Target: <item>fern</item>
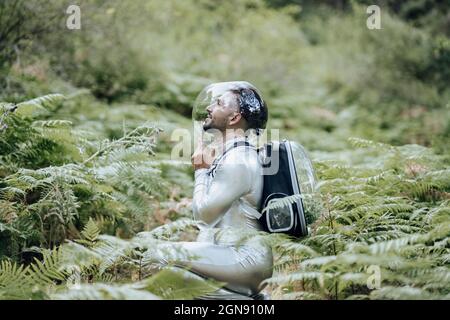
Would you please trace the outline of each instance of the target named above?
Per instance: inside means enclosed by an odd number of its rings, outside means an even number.
[[[23,265],[19,265],[10,261],[6,260],[2,260],[0,263],[0,300],[13,299],[28,299],[30,296],[30,287],[32,286],[33,282],[28,273],[29,269]]]
[[[35,273],[30,274],[34,282],[43,286],[49,285],[55,285],[62,282],[66,281],[69,274],[62,263],[63,259],[63,253],[61,249],[56,249],[51,250],[44,250],[42,253],[42,263],[39,259],[35,259],[34,263],[29,267]]]
[[[369,148],[382,149],[393,150],[394,148],[390,145],[372,141],[370,140],[360,138],[352,137],[347,140],[354,146],[360,148]]]
[[[437,297],[431,294],[427,291],[419,288],[414,288],[409,286],[401,287],[397,287],[387,286],[380,289],[371,292],[370,297],[373,299],[381,299],[385,300],[389,299],[402,300],[423,300],[436,299]]]
[[[44,120],[40,120],[38,121],[34,121],[32,125],[35,127],[54,128],[65,127],[69,126],[70,127],[74,124],[70,121],[66,120],[50,120],[42,121]]]
[[[276,243],[277,252],[283,257],[278,260],[274,276],[266,281],[269,285],[282,288],[284,293],[295,298],[300,286],[305,298],[309,294],[326,299],[385,299],[424,298],[445,297],[447,293],[449,269],[445,263],[449,250],[447,245],[450,233],[448,219],[449,202],[445,199],[450,179],[440,160],[425,148],[405,147],[394,147],[365,140],[352,139],[353,145],[373,149],[371,157],[378,157],[379,161],[377,170],[360,166],[345,166],[331,162],[318,163],[318,174],[321,180],[319,189],[326,209],[314,225],[312,235],[299,241],[281,239]],[[380,267],[381,288],[369,290],[366,283],[368,279],[367,267],[372,265]],[[418,166],[419,173],[411,173],[410,163],[422,163],[427,162],[427,167]],[[280,203],[286,206],[292,199]]]
[[[57,103],[67,98],[61,94],[51,94],[43,96],[37,98],[22,102],[14,106],[15,113],[24,116],[29,116],[33,115],[36,110],[47,112],[47,107]]]
[[[182,199],[174,184],[183,184],[192,189],[191,172],[163,157],[154,157],[159,129],[151,124],[140,125],[137,120],[129,127],[104,121],[84,120],[65,114],[64,120],[58,120],[54,106],[65,100],[64,105],[77,104],[60,96],[46,96],[19,104],[1,104],[0,137],[0,299],[129,299],[189,299],[212,295],[222,284],[205,281],[192,273],[169,266],[179,260],[197,258],[177,249],[176,241],[183,240],[187,233],[194,235],[201,225],[190,219],[189,200],[182,211],[175,205]],[[398,147],[354,137],[349,142],[361,150],[345,151],[345,158],[352,157],[350,162],[322,160],[314,162],[319,180],[316,194],[295,195],[274,201],[265,209],[280,208],[301,200],[312,211],[308,218],[309,236],[298,240],[279,234],[241,234],[240,243],[253,236],[258,236],[274,249],[275,263],[273,277],[264,281],[280,299],[402,299],[407,298],[448,299],[450,251],[449,247],[450,177],[446,162],[427,148],[411,145]],[[370,265],[380,269],[380,287],[370,289],[367,284]],[[114,108],[109,113],[122,118],[123,110]],[[45,117],[36,113],[38,109],[46,112]],[[224,228],[217,236],[227,233]],[[24,265],[17,263],[32,260]]]
[[[56,101],[60,101],[66,98],[65,97],[65,96],[61,94],[50,94],[22,102],[15,105],[19,108],[25,106],[33,105],[34,106],[38,106],[42,107],[42,106],[55,103]]]
[[[92,285],[84,284],[75,286],[65,291],[58,292],[52,295],[51,298],[57,300],[159,300],[160,298],[153,294],[144,290],[140,290],[140,284],[128,284],[120,285],[97,283]]]
[[[223,283],[210,280],[207,281],[203,278],[186,270],[175,268],[168,268],[161,271],[154,276],[145,281],[145,287],[150,291],[160,296],[165,299],[191,299],[203,296],[207,296],[210,292],[211,294],[225,284]]]
[[[133,244],[123,240],[110,236],[103,235],[99,237],[100,242],[95,248],[91,249],[101,257],[101,262],[99,266],[99,270],[100,274],[104,273],[108,269],[119,263],[127,262],[131,262],[131,257],[134,252],[134,248]]]
[[[96,223],[90,218],[89,220],[81,232],[82,239],[77,240],[78,243],[85,245],[89,247],[93,247],[96,243],[98,239],[100,233],[100,229],[98,228]]]

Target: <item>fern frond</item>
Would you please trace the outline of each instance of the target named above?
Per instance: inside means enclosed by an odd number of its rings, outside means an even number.
[[[387,144],[376,142],[370,140],[354,137],[349,137],[348,140],[352,146],[360,148],[366,148],[385,149],[392,150],[395,148]]]
[[[69,241],[61,246],[62,254],[62,260],[61,262],[63,266],[78,266],[82,269],[90,268],[95,265],[100,265],[103,259],[103,257],[99,254],[88,247],[75,242]]]
[[[54,294],[51,297],[56,300],[160,300],[160,298],[153,294],[144,290],[137,289],[136,287],[139,287],[139,284],[128,284],[120,285],[98,283],[94,284],[87,284],[75,285],[65,291],[61,291]]]
[[[89,247],[91,247],[95,245],[97,241],[98,237],[100,233],[100,229],[97,226],[97,225],[92,218],[89,218],[89,219],[85,226],[81,232],[82,239],[79,239],[75,241],[79,243],[86,245]]]
[[[288,196],[281,198],[277,198],[270,201],[268,205],[263,209],[263,213],[268,211],[269,210],[278,209],[290,206],[291,204],[295,203],[304,197],[304,195],[294,194],[295,195]]]
[[[0,300],[13,299],[28,299],[30,296],[33,283],[32,279],[28,275],[29,268],[23,265],[19,265],[15,263],[8,260],[0,260]]]
[[[107,269],[117,264],[122,261],[129,261],[131,260],[130,256],[134,253],[134,244],[124,240],[112,236],[102,235],[98,237],[99,243],[92,250],[101,257],[101,262],[99,268],[100,274],[104,273]]]
[[[387,286],[380,289],[375,290],[370,293],[370,299],[378,299],[385,300],[389,299],[402,300],[424,300],[433,299],[437,298],[425,290],[408,286],[400,287]]]
[[[142,232],[138,233],[134,239],[136,241],[145,241],[153,239],[168,240],[173,237],[176,233],[180,232],[192,227],[197,227],[199,224],[199,222],[191,219],[186,218],[182,218],[173,222],[166,224],[147,232]]]
[[[61,101],[67,98],[61,94],[49,94],[40,97],[19,103],[15,106],[17,109],[15,113],[20,115],[24,115],[29,116],[36,110],[47,111],[46,107]]]
[[[65,96],[61,94],[49,94],[40,97],[25,101],[17,104],[18,108],[19,107],[27,105],[37,105],[41,106],[50,103],[54,103],[65,99]]]
[[[66,120],[37,120],[39,121],[35,121],[31,124],[35,127],[39,127],[52,128],[57,127],[55,128],[64,127],[70,127],[74,124],[70,121]]]
[[[318,294],[306,291],[298,291],[296,292],[292,292],[284,294],[280,297],[284,300],[320,300],[322,297]]]
[[[208,280],[195,274],[183,269],[174,267],[168,267],[159,272],[145,281],[145,288],[151,292],[165,299],[191,299],[207,295],[214,292],[225,284],[221,282],[212,280]]]
[[[35,258],[33,264],[31,264],[30,268],[33,272],[31,276],[35,282],[40,284],[44,286],[49,285],[54,285],[65,281],[69,275],[62,262],[63,260],[63,252],[60,248],[56,248],[52,250],[43,250],[42,253],[43,257],[41,262],[39,259]]]

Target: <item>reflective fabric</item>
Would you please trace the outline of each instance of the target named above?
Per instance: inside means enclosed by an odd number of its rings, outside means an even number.
[[[156,262],[183,267],[187,267],[193,273],[207,278],[211,278],[226,283],[225,287],[239,293],[248,296],[254,295],[260,291],[260,283],[265,279],[271,276],[272,272],[272,254],[270,248],[260,244],[257,237],[240,245],[235,245],[206,242],[193,242],[161,243],[155,251],[154,258]]]
[[[204,222],[212,227],[223,227],[225,226],[239,228],[245,227],[255,230],[262,230],[257,219],[261,216],[258,210],[262,195],[263,183],[262,167],[256,150],[250,147],[244,146],[241,146],[231,149],[226,153],[213,171],[206,169],[200,169],[195,172],[195,186],[192,206],[195,218]],[[237,138],[227,141],[223,149],[228,150],[237,140],[244,140],[244,138]]]
[[[195,184],[193,200],[193,208],[194,218],[203,222],[196,242],[178,242],[175,246],[167,243],[166,254],[155,255],[155,261],[168,263],[165,257],[176,255],[174,250],[180,249],[189,255],[193,255],[196,259],[187,259],[185,255],[180,255],[176,261],[175,265],[187,267],[196,274],[228,283],[225,287],[248,296],[256,294],[261,290],[260,283],[272,275],[273,258],[271,248],[262,241],[261,236],[257,234],[261,227],[258,219],[260,215],[257,209],[260,205],[263,183],[262,169],[256,150],[245,146],[239,146],[228,151],[218,164],[214,175],[207,169],[200,169],[195,172]],[[227,294],[223,290],[216,293],[216,298],[222,297],[227,300]],[[226,143],[224,151],[237,140],[234,139]],[[168,250],[172,250],[172,255],[167,255]]]

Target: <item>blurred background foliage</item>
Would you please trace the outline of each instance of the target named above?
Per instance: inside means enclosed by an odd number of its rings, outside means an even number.
[[[348,137],[358,137],[396,146],[415,144],[429,148],[440,160],[436,170],[448,167],[450,132],[450,15],[448,2],[443,0],[376,1],[360,0],[319,1],[303,0],[182,0],[78,0],[81,11],[81,30],[66,29],[67,9],[72,1],[5,0],[0,2],[0,99],[4,114],[0,120],[0,189],[1,255],[18,262],[30,261],[36,254],[30,247],[50,248],[68,239],[76,239],[90,218],[94,218],[101,231],[128,239],[140,232],[190,215],[189,205],[192,194],[192,169],[166,161],[174,144],[169,137],[175,128],[192,129],[191,113],[193,100],[205,85],[218,81],[245,80],[255,84],[268,102],[270,113],[269,128],[281,129],[281,135],[297,141],[308,149],[319,169],[319,177],[328,180],[343,172],[328,168],[328,160],[379,170],[379,157],[354,148]],[[148,153],[124,146],[116,151],[100,153],[94,164],[84,162],[99,150],[126,135],[146,121],[152,122],[158,128],[158,142],[149,149],[155,152],[154,162],[149,162]],[[439,207],[448,196],[449,182],[440,180],[426,185],[431,195],[411,196],[418,206]],[[7,108],[15,104],[52,93],[63,94],[65,99],[54,97],[33,104],[46,107],[33,117],[5,116]],[[366,7],[377,3],[381,9],[381,30],[368,30]],[[48,171],[53,165],[72,170],[89,182],[60,178],[67,173]],[[69,205],[57,212],[63,221],[46,216],[47,211],[62,201]],[[428,166],[421,164],[405,171],[408,178],[423,174]],[[92,168],[109,177],[107,181],[100,179]],[[38,189],[50,182],[52,188]],[[25,192],[25,201],[17,200]],[[321,298],[334,297],[327,292]],[[72,163],[82,166],[65,168]]]
[[[313,132],[302,139],[309,148],[316,143],[326,143],[320,133],[324,129],[328,137],[340,135],[340,127],[350,127],[362,136],[396,144],[417,143],[444,151],[441,137],[448,138],[448,85],[450,74],[449,13],[444,1],[381,1],[382,30],[370,30],[365,27],[367,1],[275,1],[252,0],[226,1],[80,1],[82,30],[68,30],[65,26],[67,1],[54,1],[44,4],[34,1],[7,0],[2,3],[0,62],[2,67],[2,100],[13,102],[55,91],[71,92],[76,88],[86,88],[97,98],[109,104],[124,101],[172,110],[184,116],[190,116],[192,101],[203,86],[213,81],[246,79],[261,88],[269,103],[272,119],[279,118],[273,125],[300,128],[310,127]]]

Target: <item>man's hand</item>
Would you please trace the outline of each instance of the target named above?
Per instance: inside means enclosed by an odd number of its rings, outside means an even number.
[[[202,148],[202,146],[199,146],[192,156],[191,161],[195,170],[203,168],[208,169],[213,161],[215,156],[215,149],[211,148]]]

